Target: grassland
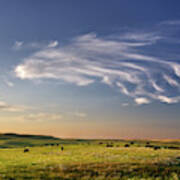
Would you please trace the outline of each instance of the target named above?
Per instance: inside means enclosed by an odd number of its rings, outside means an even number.
[[[91,180],[95,179],[104,180],[130,179],[135,180],[141,179],[174,180],[180,179],[180,142],[176,141],[148,141],[144,141],[106,140],[64,140],[47,136],[31,136],[23,135],[23,136],[12,134],[7,134],[5,135],[0,135],[0,179],[7,179],[11,180],[16,179],[40,179],[44,180],[49,179],[58,179],[62,180],[69,179],[75,180],[78,179]],[[24,153],[24,148],[28,148],[29,152]],[[156,151],[154,147],[160,147]],[[61,149],[62,145],[64,148],[63,152]],[[129,147],[125,147],[128,143]]]

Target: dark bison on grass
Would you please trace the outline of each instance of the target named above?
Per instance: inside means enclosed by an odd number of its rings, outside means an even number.
[[[129,144],[125,144],[125,145],[123,146],[127,148],[131,146]]]
[[[172,146],[168,146],[167,148],[169,149],[176,150],[180,150],[180,147]]]
[[[154,150],[157,150],[162,148],[159,146],[154,146],[154,148],[153,146]]]
[[[27,147],[25,150],[24,148],[24,153],[29,152],[29,149]]]
[[[113,144],[106,144],[106,147],[113,147]]]

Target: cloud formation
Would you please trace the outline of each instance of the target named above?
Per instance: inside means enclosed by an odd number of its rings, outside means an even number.
[[[73,39],[69,44],[62,47],[57,47],[58,43],[57,41],[51,42],[48,46],[37,51],[30,56],[25,58],[21,64],[17,65],[14,71],[17,77],[23,79],[54,79],[81,86],[86,86],[96,82],[103,83],[118,89],[124,94],[133,98],[136,104],[147,104],[155,100],[166,103],[178,103],[180,100],[180,63],[178,58],[178,52],[170,55],[163,51],[164,46],[171,45],[169,40],[170,34],[165,34],[158,30],[154,30],[151,32],[145,30],[140,32],[136,31],[122,32],[117,35],[105,37],[101,37],[93,33],[91,33],[79,36]],[[178,21],[173,23],[171,22],[161,23],[161,28],[168,26],[179,25]]]
[[[58,41],[51,41],[48,46],[49,48],[53,48],[58,46],[59,42],[58,44]]]
[[[4,79],[5,84],[9,87],[13,87],[14,85],[14,83],[6,79]]]
[[[137,97],[139,98],[135,98],[134,101],[135,101],[137,105],[148,104],[150,103],[150,100],[146,98],[142,97]]]
[[[12,48],[15,50],[32,49],[30,50],[35,49],[40,49],[53,48],[57,47],[59,44],[60,43],[56,40],[52,41],[50,41],[38,42],[37,41],[26,43],[28,42],[19,41],[15,41],[15,42]]]
[[[13,44],[13,49],[16,50],[22,49],[20,48],[23,46],[24,42],[22,41],[15,41],[14,46]]]
[[[25,110],[25,107],[21,106],[10,105],[5,102],[1,101],[0,102],[0,111],[13,112],[20,112]]]
[[[34,121],[38,122],[53,121],[57,121],[61,119],[62,117],[60,114],[56,113],[46,113],[43,112],[39,113],[32,113],[20,116],[17,118],[21,121]]]
[[[75,112],[74,115],[79,118],[86,118],[87,116],[87,114],[85,113],[79,112]]]

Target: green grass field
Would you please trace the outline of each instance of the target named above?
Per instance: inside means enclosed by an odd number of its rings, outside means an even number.
[[[47,136],[21,136],[12,134],[8,135],[0,135],[0,179],[47,179],[74,179],[72,180],[81,179],[88,180],[97,179],[109,180],[124,179],[150,179],[164,180],[168,179],[175,180],[180,179],[180,142],[164,141],[149,141],[148,145],[153,147],[147,147],[147,141],[134,141],[112,140],[64,140]],[[25,147],[29,149],[29,152],[24,152]],[[160,149],[155,150],[153,146],[160,147]],[[129,145],[129,147],[125,147],[125,143]],[[61,149],[62,145],[64,148],[63,152]]]

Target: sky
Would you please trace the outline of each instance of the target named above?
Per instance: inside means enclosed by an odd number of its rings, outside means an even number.
[[[180,139],[180,51],[180,0],[157,0],[146,1],[142,0],[111,0],[93,0],[89,1],[79,0],[45,0],[33,0],[29,1],[19,0],[1,0],[0,6],[0,133],[8,132],[51,135],[64,138],[113,138],[120,139],[125,138],[150,139]]]

